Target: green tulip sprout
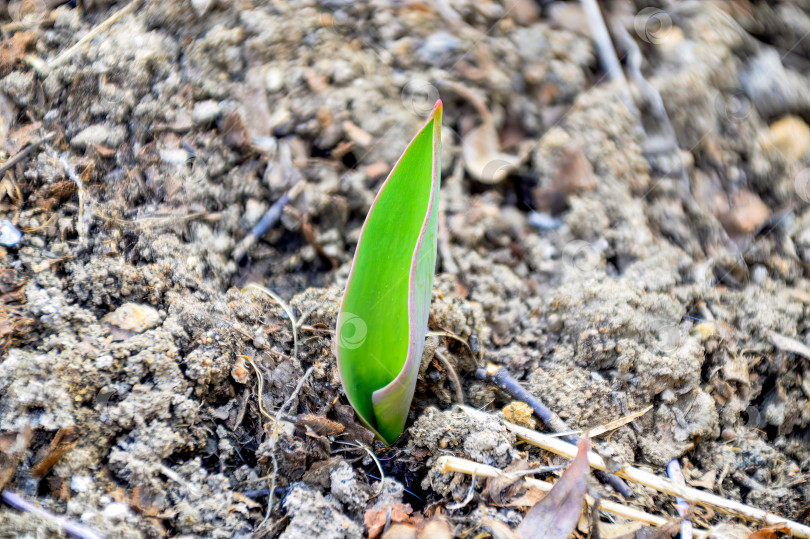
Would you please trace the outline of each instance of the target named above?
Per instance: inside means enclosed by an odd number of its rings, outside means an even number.
[[[403,431],[414,392],[426,335],[436,257],[440,163],[442,103],[438,100],[429,118],[407,147],[382,186],[368,214],[360,235],[337,322],[337,358],[340,375],[348,398],[362,422],[386,444],[392,444]]]

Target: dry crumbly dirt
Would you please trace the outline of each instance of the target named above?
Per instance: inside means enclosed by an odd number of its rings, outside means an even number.
[[[41,1],[22,13],[10,2],[0,48],[0,151],[5,158],[48,136],[0,179],[0,214],[24,232],[21,242],[0,252],[0,434],[34,433],[7,487],[108,537],[359,537],[366,533],[365,514],[405,503],[428,517],[444,510],[456,535],[479,528],[484,517],[519,524],[522,511],[492,504],[480,481],[469,502],[470,477],[440,474],[437,457],[449,454],[500,467],[561,462],[543,451],[518,445],[497,417],[478,421],[453,408],[457,387],[434,351],[443,351],[459,374],[466,403],[497,413],[511,399],[472,375],[484,361],[501,364],[577,430],[593,427],[652,404],[651,412],[595,442],[605,456],[660,472],[672,458],[681,458],[687,481],[805,523],[810,522],[810,359],[799,345],[810,341],[810,126],[810,6],[805,2],[612,2],[608,18],[640,46],[644,84],[630,76],[629,93],[606,79],[578,4],[524,0],[420,2],[145,0],[68,57],[55,59],[125,3],[82,2],[80,8]],[[430,331],[453,333],[473,349],[443,335],[430,335],[407,430],[393,448],[376,447],[386,477],[381,487],[376,463],[354,441],[369,442],[343,396],[332,350],[332,329],[361,224],[388,170],[439,96],[444,102],[442,207],[447,219],[434,288]],[[491,116],[504,153],[526,157],[500,184],[481,183],[460,165],[469,132],[482,122],[481,102]],[[0,537],[59,536],[52,522],[0,505]],[[304,185],[272,228],[239,260],[232,253],[270,206],[294,185]],[[75,432],[71,447],[42,478],[35,471],[57,433]],[[289,318],[280,305],[261,293],[239,289],[258,282],[284,297],[299,322],[297,357]],[[670,499],[634,486],[637,507],[674,517]],[[672,149],[649,89],[659,92],[680,147]],[[718,525],[724,517],[701,514],[697,524]],[[265,521],[272,475],[273,511]],[[284,407],[278,426],[267,416]]]

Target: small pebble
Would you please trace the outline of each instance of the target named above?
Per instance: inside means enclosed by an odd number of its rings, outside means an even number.
[[[104,124],[96,124],[86,128],[73,137],[70,142],[71,146],[79,148],[86,148],[92,146],[106,146],[114,148],[121,145],[125,139],[127,135],[126,129],[122,126],[108,126]]]
[[[110,355],[103,355],[96,358],[96,366],[100,369],[105,369],[113,365],[113,357]]]
[[[158,312],[155,308],[148,305],[132,303],[126,303],[111,313],[104,317],[104,321],[120,329],[140,333],[157,326],[160,322],[160,316]]]
[[[70,487],[72,491],[81,493],[88,490],[92,484],[92,480],[89,476],[81,475],[75,475],[71,478]]]
[[[753,267],[751,271],[751,275],[753,282],[759,285],[763,284],[769,276],[767,268],[762,265],[758,264]]]
[[[176,166],[183,166],[190,163],[191,153],[186,150],[181,148],[169,149],[160,150],[160,156],[162,161],[168,164]]]
[[[192,120],[195,125],[204,125],[212,123],[221,113],[221,109],[218,103],[212,100],[208,100],[195,103],[192,113]]]
[[[562,221],[559,219],[551,216],[550,214],[531,211],[528,216],[528,223],[541,231],[545,231],[554,230],[558,228],[562,225]]]
[[[127,517],[131,512],[129,507],[126,503],[120,502],[112,502],[104,508],[103,513],[104,517],[114,520],[121,520]]]
[[[280,69],[276,67],[270,67],[265,73],[265,87],[267,91],[273,93],[281,90],[284,85],[284,72]]]
[[[0,220],[0,245],[7,247],[14,247],[18,245],[22,238],[22,232],[7,219]]]
[[[198,17],[202,17],[207,14],[213,5],[215,0],[191,0],[191,5]]]

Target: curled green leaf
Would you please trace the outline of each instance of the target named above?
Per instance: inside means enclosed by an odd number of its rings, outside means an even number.
[[[348,398],[363,423],[387,444],[393,443],[402,433],[413,396],[425,339],[435,266],[440,174],[440,144],[442,105],[439,100],[427,121],[407,147],[381,188],[369,212],[361,232],[337,321],[336,352],[340,375]]]

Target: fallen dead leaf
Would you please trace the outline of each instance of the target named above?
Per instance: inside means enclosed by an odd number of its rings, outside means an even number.
[[[453,536],[450,524],[446,518],[441,515],[437,515],[427,522],[419,532],[417,536],[418,539],[452,539]]]
[[[338,422],[342,424],[346,429],[347,438],[359,441],[368,445],[372,444],[375,436],[372,432],[361,425],[356,421],[355,416],[354,409],[349,405],[336,404],[334,408],[336,413]]]
[[[569,144],[563,148],[557,163],[555,174],[550,186],[536,189],[534,193],[535,204],[539,211],[548,211],[553,214],[557,214],[565,210],[568,206],[569,197],[593,189],[596,185],[596,177],[592,166],[579,144]]]
[[[586,493],[589,468],[587,454],[590,447],[589,438],[584,437],[579,441],[577,455],[548,494],[543,499],[530,509],[516,530],[516,535],[521,539],[530,539],[540,537],[551,539],[567,539],[575,529],[582,513]]]
[[[408,524],[393,524],[386,533],[382,535],[382,539],[417,539],[417,534],[418,532],[416,527]]]
[[[790,529],[786,526],[781,525],[777,525],[764,528],[753,532],[749,535],[747,539],[777,539],[779,533],[784,534],[791,535]]]
[[[470,176],[481,182],[491,184],[499,183],[520,165],[528,156],[528,152],[523,152],[521,156],[504,153],[500,151],[501,145],[493,116],[481,98],[464,85],[451,81],[441,81],[442,85],[448,87],[468,100],[477,111],[481,121],[480,125],[471,129],[464,134],[462,141],[462,158],[465,168]]]
[[[300,426],[304,426],[308,432],[315,436],[335,436],[343,433],[346,429],[342,424],[323,417],[309,414],[299,414],[296,419],[296,424]]]
[[[373,539],[379,536],[385,528],[387,522],[394,524],[406,524],[413,527],[413,537],[416,537],[416,526],[422,522],[422,517],[419,515],[412,515],[412,507],[408,504],[396,504],[380,509],[369,509],[364,516],[364,520],[368,533],[369,539]]]
[[[481,522],[482,526],[488,528],[489,531],[493,539],[521,539],[520,536],[516,535],[505,523],[488,518],[484,518]]]
[[[741,189],[729,197],[727,209],[721,209],[717,213],[717,217],[725,229],[731,234],[751,234],[761,226],[771,215],[770,208],[754,193],[746,189]]]
[[[487,496],[492,503],[497,506],[502,506],[507,504],[520,492],[523,482],[523,476],[511,476],[508,472],[528,470],[529,466],[527,461],[521,459],[514,462],[504,470],[504,474],[487,479],[485,491]]]

